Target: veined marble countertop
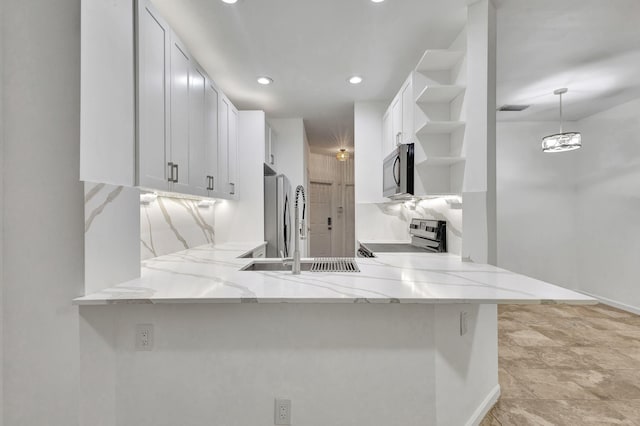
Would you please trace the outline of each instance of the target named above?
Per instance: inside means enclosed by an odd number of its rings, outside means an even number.
[[[240,269],[256,259],[238,257],[265,243],[255,242],[203,246],[143,261],[141,277],[74,300],[77,305],[100,305],[118,303],[381,303],[499,303],[554,303],[595,304],[595,299],[557,286],[492,266],[461,261],[460,257],[448,254],[422,253],[399,253],[379,254],[377,258],[357,258],[360,273],[328,273],[304,272],[300,275],[294,275],[289,272],[270,272],[240,271]]]

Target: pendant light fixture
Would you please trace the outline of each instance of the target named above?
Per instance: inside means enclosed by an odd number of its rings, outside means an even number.
[[[349,158],[349,152],[345,150],[347,149],[341,148],[336,155],[336,159],[339,161],[347,161]]]
[[[560,131],[559,133],[544,137],[542,140],[542,148],[543,152],[560,152],[569,151],[581,148],[581,134],[577,132],[563,132],[562,109],[562,95],[566,93],[569,90],[566,88],[562,88],[554,91],[554,95],[559,95],[560,99],[559,103],[560,107]]]

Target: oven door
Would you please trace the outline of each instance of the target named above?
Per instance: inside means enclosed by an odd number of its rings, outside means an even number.
[[[411,197],[414,193],[414,172],[413,168],[414,156],[414,144],[404,144],[398,146],[396,150],[384,159],[383,164],[383,196],[394,199]]]

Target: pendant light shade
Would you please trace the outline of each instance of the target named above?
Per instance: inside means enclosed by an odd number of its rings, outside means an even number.
[[[336,157],[338,161],[345,161],[349,159],[349,152],[345,151],[347,150],[343,148],[344,149],[340,149],[336,155]]]
[[[582,145],[581,140],[581,134],[577,132],[563,132],[562,111],[562,95],[569,90],[565,88],[554,90],[554,95],[559,95],[560,109],[560,131],[559,133],[544,137],[542,140],[542,148],[543,152],[550,152],[548,153],[570,151],[581,148]]]

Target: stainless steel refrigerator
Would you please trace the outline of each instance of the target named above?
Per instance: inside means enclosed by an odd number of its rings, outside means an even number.
[[[291,244],[293,229],[291,221],[292,209],[291,198],[292,192],[290,183],[286,175],[264,176],[264,200],[265,240],[267,244],[266,256],[270,258],[283,256],[289,257],[294,253]]]

